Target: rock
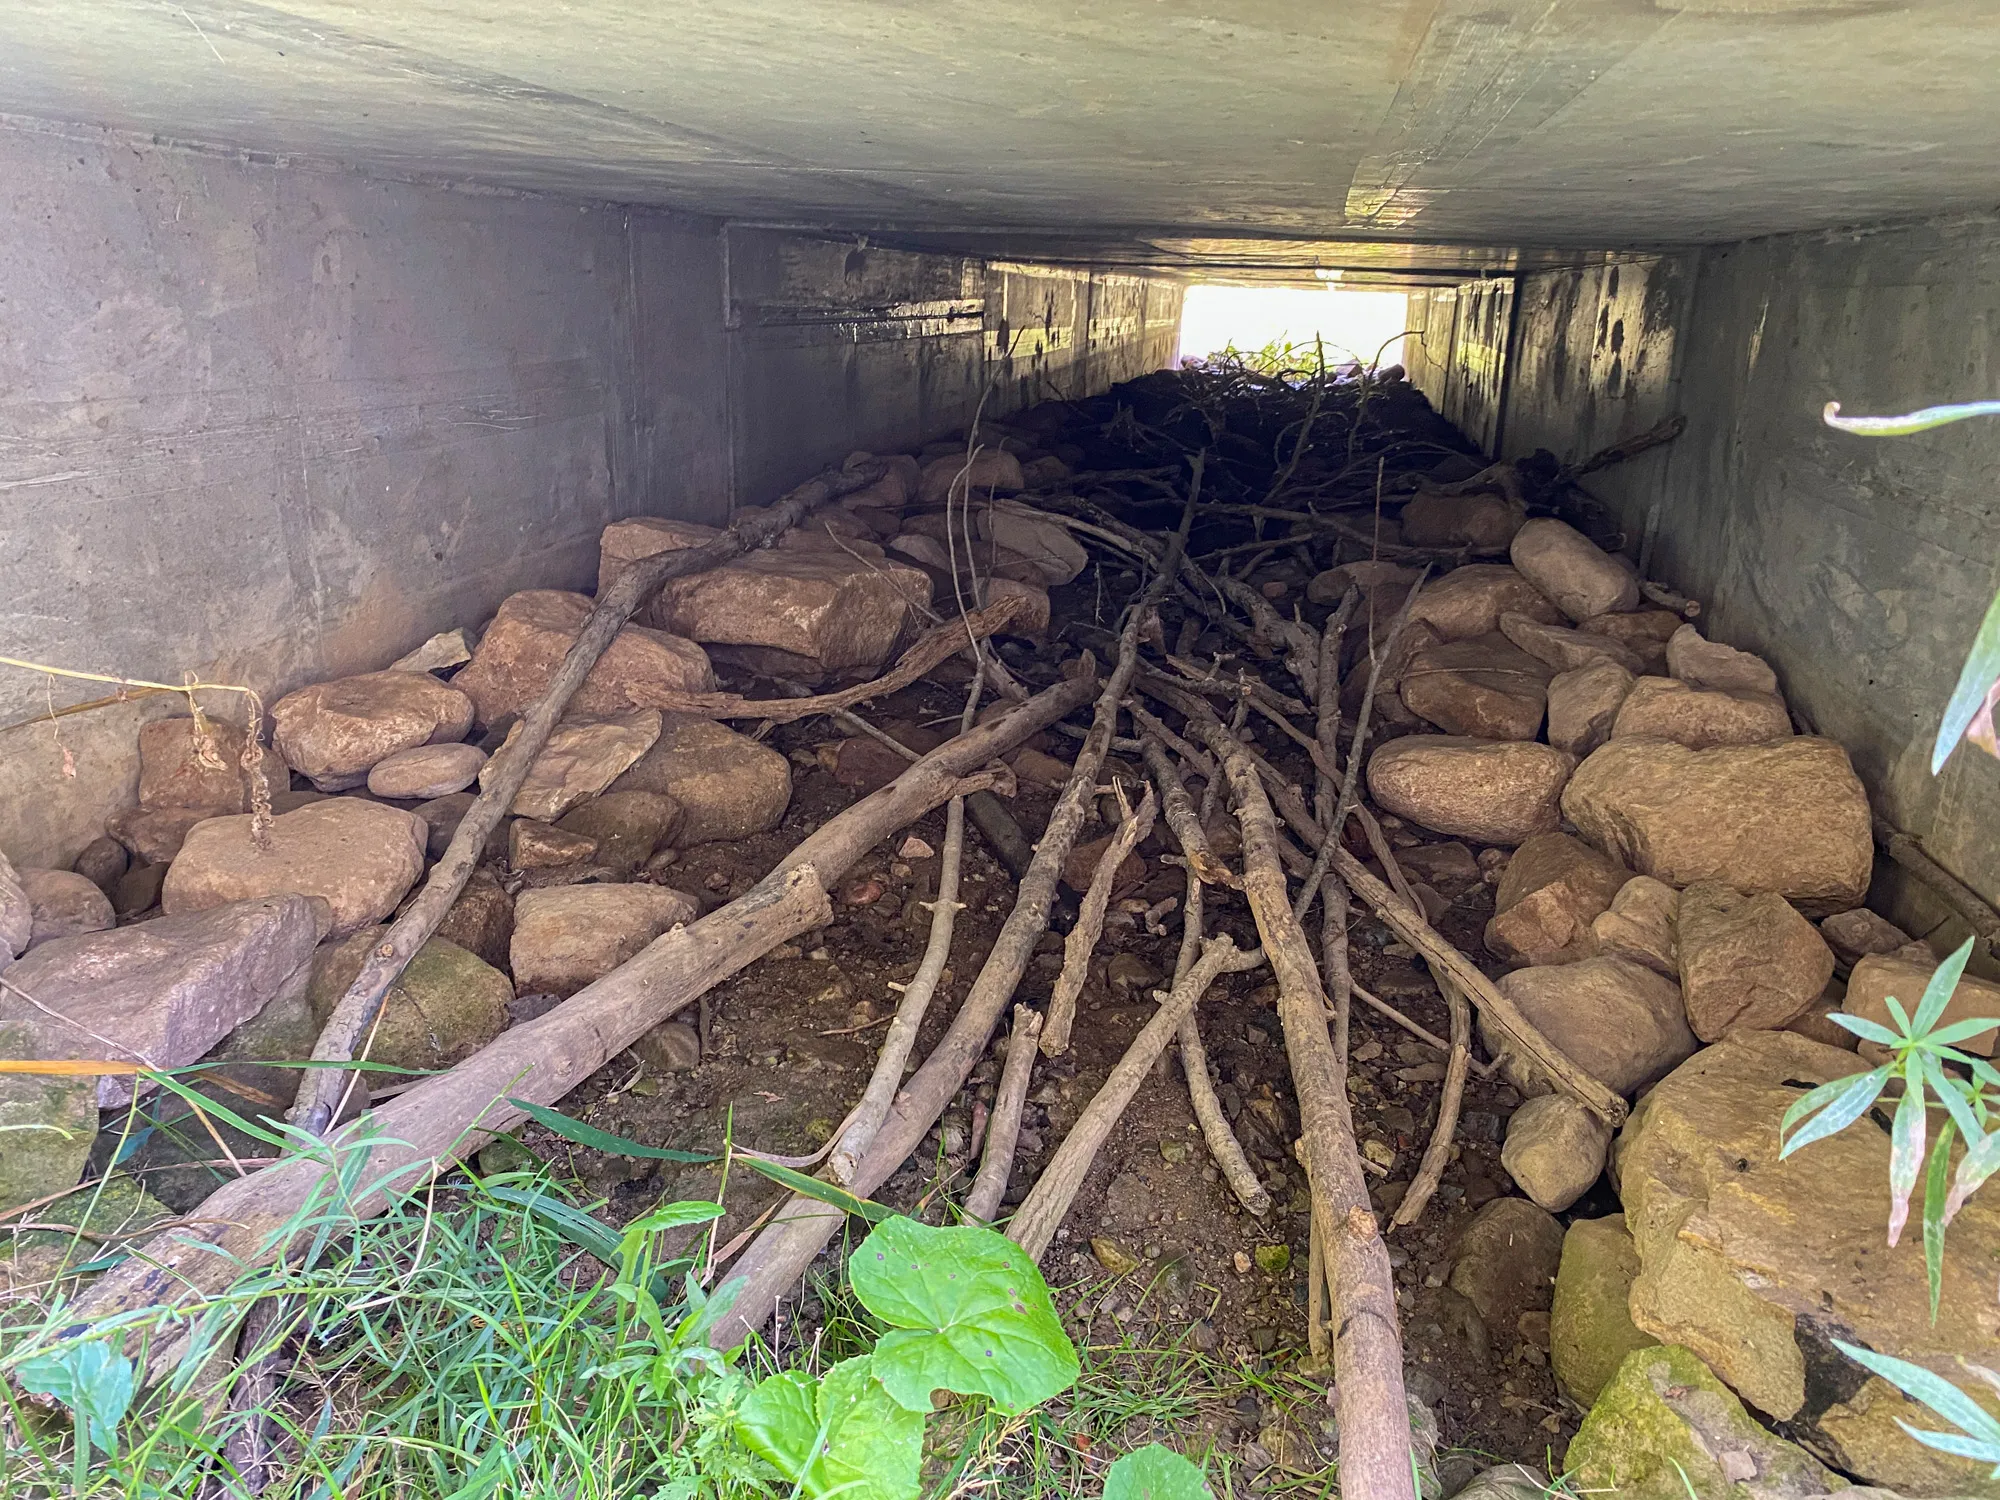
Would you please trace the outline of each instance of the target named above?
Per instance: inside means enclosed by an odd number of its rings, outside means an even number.
[[[1141,1269],[1142,1262],[1109,1237],[1099,1236],[1091,1239],[1090,1244],[1093,1255],[1104,1270],[1114,1276],[1128,1275]],[[1249,1268],[1249,1259],[1238,1253],[1243,1263],[1240,1269],[1246,1272]]]
[[[522,990],[568,997],[626,961],[674,925],[695,920],[700,904],[684,892],[652,885],[587,885],[524,891],[517,900],[510,955],[515,984]]]
[[[558,726],[536,758],[510,810],[516,816],[553,821],[583,800],[606,790],[660,739],[664,718],[658,709],[641,709],[600,721]],[[519,732],[517,727],[507,738],[510,744]],[[481,772],[482,786],[488,778],[488,772]]]
[[[191,828],[215,815],[203,809],[165,807],[156,809],[137,808],[121,809],[107,817],[104,825],[107,835],[117,840],[140,862],[165,864],[177,857]]]
[[[1013,621],[1006,627],[1005,634],[1039,641],[1046,637],[1052,618],[1052,604],[1046,588],[1033,582],[995,576],[980,581],[979,593],[981,605],[992,605],[1007,599],[1024,600],[1024,606],[1018,609]]]
[[[332,798],[272,819],[267,848],[259,849],[253,840],[250,814],[213,818],[197,825],[167,873],[162,892],[162,909],[173,916],[260,897],[285,894],[323,897],[332,907],[332,936],[340,937],[387,917],[423,871],[427,826],[411,812],[356,798]]]
[[[1565,1234],[1551,1309],[1551,1361],[1560,1389],[1581,1407],[1589,1409],[1629,1353],[1657,1345],[1658,1341],[1632,1324],[1628,1295],[1641,1263],[1622,1213],[1602,1218],[1574,1220]]]
[[[932,579],[920,569],[893,562],[877,548],[823,546],[810,543],[751,551],[718,567],[666,582],[639,610],[641,624],[702,643],[783,651],[832,671],[872,670],[885,662],[932,598]],[[720,534],[715,528],[653,518],[634,518],[608,526],[601,540],[599,594],[634,560],[666,551],[696,546]]]
[[[27,949],[33,937],[35,921],[32,899],[21,877],[4,854],[0,854],[0,968],[4,968],[10,960]]]
[[[1080,894],[1087,890],[1098,864],[1110,847],[1114,834],[1108,834],[1074,846],[1062,869],[1062,881],[1072,891]],[[1113,875],[1112,894],[1114,899],[1129,893],[1146,878],[1145,860],[1136,852],[1127,855]]]
[[[1621,704],[1612,727],[1612,737],[1642,735],[1671,740],[1698,751],[1720,745],[1756,744],[1792,735],[1791,718],[1782,700],[1770,695],[1738,690],[1703,690],[1668,677],[1639,677]]]
[[[818,757],[821,764],[841,787],[860,796],[865,796],[897,779],[912,763],[872,737],[857,736],[819,747]]]
[[[140,774],[138,798],[143,809],[190,808],[213,815],[249,811],[251,806],[251,779],[240,762],[247,741],[243,729],[205,716],[206,737],[198,732],[192,716],[154,720],[142,726],[139,733]],[[268,761],[264,773],[269,782]],[[282,790],[283,775],[277,777]]]
[[[1464,1487],[1454,1491],[1447,1487],[1444,1492],[1455,1500],[1544,1500],[1553,1492],[1546,1477],[1538,1471],[1517,1463],[1510,1463],[1490,1467],[1479,1472]]]
[[[1566,753],[1532,741],[1496,742],[1448,736],[1410,736],[1385,742],[1371,753],[1367,767],[1368,790],[1383,808],[1433,830],[1482,844],[1514,846],[1536,833],[1554,831],[1559,825],[1558,800],[1576,762]]]
[[[1871,1375],[1856,1391],[1828,1407],[1814,1423],[1813,1446],[1823,1458],[1840,1469],[1895,1486],[1894,1490],[1856,1486],[1841,1493],[1844,1500],[1901,1500],[1901,1496],[1952,1497],[1976,1496],[1991,1500],[2000,1490],[1988,1464],[1975,1464],[1911,1442],[1899,1424],[1905,1422],[1934,1431],[1948,1428],[1930,1409],[1917,1407],[1886,1381]],[[1990,1415],[1998,1404],[1990,1390],[1984,1390],[1961,1369],[1952,1369],[1949,1377],[1962,1389],[1979,1397]]]
[[[398,800],[428,800],[455,794],[473,785],[488,759],[484,751],[471,744],[449,744],[415,747],[395,753],[376,763],[369,771],[366,786],[374,796]]]
[[[56,939],[105,930],[115,925],[115,912],[104,892],[90,879],[70,871],[27,869],[19,872],[19,880],[32,909],[32,930],[27,946],[29,950]]]
[[[1635,609],[1641,601],[1636,574],[1623,558],[1604,552],[1579,531],[1558,519],[1543,517],[1526,522],[1510,545],[1510,558],[1515,568],[1574,623],[1608,613]]]
[[[1893,953],[1912,942],[1912,938],[1900,928],[1869,909],[1862,907],[1828,916],[1819,923],[1819,931],[1839,960],[1851,965],[1864,956]]]
[[[1399,675],[1399,693],[1405,708],[1449,734],[1488,740],[1533,740],[1541,729],[1549,669],[1496,632],[1439,645],[1416,653]]]
[[[1957,1355],[1988,1363],[2000,1335],[2000,1307],[1992,1296],[1990,1266],[2000,1262],[2000,1200],[1977,1192],[1950,1225],[1942,1268],[1942,1303],[1952,1314],[1931,1322],[1921,1235],[1908,1231],[1894,1250],[1885,1245],[1884,1226],[1889,1134],[1866,1119],[1780,1161],[1775,1123],[1806,1088],[1862,1071],[1865,1061],[1786,1031],[1740,1031],[1699,1053],[1658,1085],[1629,1120],[1618,1147],[1618,1180],[1641,1266],[1629,1303],[1635,1324],[1655,1337],[1693,1349],[1746,1403],[1809,1434],[1834,1402],[1860,1389],[1863,1373],[1828,1345],[1833,1336],[1923,1364],[1948,1378],[1963,1379]],[[1895,1484],[1920,1457],[1918,1444],[1900,1436],[1855,1470],[1864,1479]],[[1896,1398],[1905,1420],[1934,1427],[1927,1414]]]
[[[582,834],[570,832],[538,819],[523,817],[512,820],[508,830],[508,865],[515,870],[553,868],[581,863],[597,854],[597,840]]]
[[[1819,1043],[1852,1051],[1858,1050],[1859,1038],[1831,1019],[1841,1013],[1841,997],[1845,988],[1836,982],[1828,986],[1828,991],[1816,999],[1800,1014],[1787,1023],[1785,1029]]]
[[[89,1255],[78,1255],[78,1237],[67,1230],[82,1229],[87,1243],[126,1242],[174,1216],[172,1210],[143,1188],[136,1177],[122,1171],[35,1209],[31,1218],[44,1225],[66,1227],[37,1230],[12,1229],[0,1247],[0,1304],[16,1296],[24,1299],[46,1295],[54,1280]],[[0,1204],[14,1205],[6,1195],[6,1167],[0,1167]]]
[[[682,807],[682,821],[672,834],[679,847],[746,838],[778,826],[790,802],[792,783],[790,764],[782,753],[707,719],[667,713],[655,745],[611,785],[609,792],[642,791],[666,794]]]
[[[1466,845],[1455,840],[1441,843],[1420,845],[1397,853],[1399,862],[1408,876],[1437,885],[1471,886],[1480,883],[1482,875],[1475,857]]]
[[[1505,961],[1528,965],[1557,964],[1592,956],[1596,949],[1591,924],[1630,878],[1630,872],[1570,835],[1553,832],[1534,835],[1522,843],[1510,860],[1495,892],[1495,917],[1486,925],[1485,942],[1490,952]]]
[[[1637,738],[1611,740],[1582,763],[1562,794],[1562,812],[1590,842],[1622,859],[1631,868],[1677,886],[1714,878],[1746,891],[1774,891],[1810,915],[1856,906],[1867,890],[1874,861],[1868,800],[1842,746],[1828,739],[1800,736],[1772,743],[1694,750],[1670,742]]]
[[[1474,564],[1456,568],[1427,583],[1410,609],[1409,622],[1429,624],[1443,640],[1460,640],[1497,631],[1502,613],[1516,613],[1555,624],[1563,618],[1553,603],[1514,567],[1504,564]]]
[[[1625,1356],[1568,1447],[1564,1465],[1567,1484],[1580,1494],[1616,1494],[1620,1500],[1813,1500],[1841,1487],[1841,1480],[1802,1449],[1767,1432],[1692,1351],[1672,1344],[1638,1350]]]
[[[925,506],[943,506],[950,500],[955,503],[984,500],[997,493],[1015,493],[1026,487],[1021,464],[1013,454],[1002,448],[980,448],[969,462],[961,452],[934,459],[922,467],[918,497]]]
[[[1502,1166],[1532,1202],[1553,1213],[1567,1209],[1588,1191],[1603,1172],[1611,1140],[1611,1129],[1602,1119],[1565,1094],[1552,1094],[1529,1099],[1511,1115],[1501,1156]]]
[[[460,791],[431,799],[418,805],[413,811],[427,826],[427,853],[433,859],[442,857],[458,827],[477,798],[471,791]]]
[[[1024,488],[1032,490],[1055,488],[1071,478],[1073,472],[1070,466],[1060,458],[1053,455],[1045,455],[1024,463],[1022,467]]]
[[[424,673],[446,669],[466,663],[471,659],[475,643],[471,632],[461,627],[436,634],[412,651],[391,664],[387,670]]]
[[[1608,909],[1593,920],[1592,933],[1599,952],[1632,961],[1678,982],[1680,971],[1675,929],[1680,893],[1650,876],[1635,876],[1617,891]]]
[[[1399,691],[1402,678],[1412,660],[1419,654],[1442,644],[1442,638],[1429,625],[1411,622],[1406,625],[1382,663],[1373,706],[1372,724],[1398,728],[1416,728],[1424,722],[1404,706]],[[1370,661],[1365,653],[1342,681],[1340,699],[1343,713],[1351,718],[1357,717],[1366,694],[1371,670]]]
[[[640,1037],[628,1050],[651,1071],[659,1073],[688,1071],[698,1066],[701,1056],[698,1032],[694,1025],[684,1020],[669,1020],[656,1026]]]
[[[1426,547],[1466,547],[1479,552],[1505,551],[1526,520],[1525,504],[1496,493],[1486,492],[1464,495],[1445,495],[1421,490],[1406,503],[1400,517],[1405,544]]]
[[[1777,1029],[1801,1014],[1821,994],[1834,970],[1834,956],[1815,928],[1779,896],[1769,893],[1747,896],[1720,882],[1695,882],[1680,894],[1676,925],[1681,987],[1691,1026],[1697,1036],[1709,1043],[1736,1029]]]
[[[465,693],[424,674],[382,671],[316,684],[283,697],[271,708],[274,746],[287,765],[304,775],[321,791],[338,791],[363,785],[372,766],[401,749],[461,741],[474,723],[474,703]]]
[[[1848,979],[1842,1012],[1897,1030],[1886,1001],[1892,994],[1913,1018],[1937,964],[1890,955],[1870,954],[1855,963]],[[1962,975],[1942,1013],[1940,1027],[1971,1019],[2000,1018],[2000,984],[1969,974]],[[1959,1050],[1992,1057],[2000,1028],[1988,1028],[1954,1044]],[[1860,1041],[1860,1054],[1873,1065],[1887,1060],[1887,1050],[1876,1042]]]
[[[982,507],[975,514],[980,538],[1012,552],[1032,568],[1037,576],[1023,580],[1052,588],[1074,581],[1089,563],[1088,552],[1053,518],[1016,502]]]
[[[245,1019],[255,1014],[309,962],[324,913],[302,895],[272,895],[129,926],[52,940],[18,960],[7,972],[8,984],[36,997],[33,1006],[13,990],[0,993],[0,1055],[18,1058],[96,1058],[108,1055],[172,1069],[197,1060]],[[109,1074],[75,1081],[105,1109],[124,1105],[133,1097],[133,1077]],[[17,1101],[29,1093],[54,1088],[56,1080],[0,1077],[0,1097]]]
[[[1677,612],[1654,609],[1641,609],[1593,616],[1578,623],[1578,629],[1618,641],[1640,657],[1644,674],[1666,675],[1666,643],[1685,622]]]
[[[1650,970],[1622,959],[1600,956],[1565,965],[1517,970],[1496,981],[1502,993],[1571,1060],[1618,1093],[1628,1095],[1666,1074],[1696,1050],[1698,1042],[1688,1026],[1678,986]],[[1525,1093],[1546,1092],[1548,1085],[1535,1077],[1533,1066],[1481,1017],[1481,1034],[1511,1081]]]
[[[1682,624],[1667,642],[1666,657],[1669,675],[1697,689],[1746,692],[1775,697],[1780,693],[1775,672],[1762,657],[1705,639],[1693,625]]]
[[[459,946],[497,969],[506,969],[510,960],[514,902],[492,870],[482,868],[475,869],[437,930],[436,936]]]
[[[90,841],[76,858],[72,867],[75,872],[90,880],[108,894],[130,866],[130,858],[124,846],[107,834]]]
[[[390,990],[367,1055],[370,1060],[396,1067],[437,1070],[455,1065],[497,1037],[508,1025],[508,1005],[515,995],[507,976],[450,940],[433,936],[418,952]],[[323,1026],[358,973],[372,946],[380,942],[387,928],[370,928],[323,946],[314,958],[308,998],[316,1028]]]
[[[1047,787],[1060,787],[1066,784],[1072,771],[1071,764],[1032,747],[1026,747],[1014,753],[1010,762],[1018,778],[1023,781]]]
[[[662,792],[629,791],[607,791],[566,813],[557,826],[567,832],[594,840],[597,860],[616,869],[629,872],[645,864],[656,849],[673,844],[684,812],[680,804]]]
[[[1563,1227],[1548,1213],[1523,1198],[1501,1197],[1481,1208],[1459,1235],[1447,1285],[1469,1301],[1489,1330],[1513,1330],[1523,1312],[1548,1310],[1563,1243]]]
[[[1614,661],[1602,660],[1554,676],[1547,688],[1548,743],[1581,758],[1589,755],[1610,738],[1618,710],[1635,683],[1634,675]]]
[[[159,904],[164,881],[169,868],[166,863],[134,864],[112,889],[111,898],[114,911],[119,917],[128,917],[147,911]]]
[[[453,678],[453,685],[473,698],[479,722],[490,726],[507,714],[521,714],[542,697],[594,606],[586,595],[564,591],[534,590],[516,593],[503,602],[468,665]],[[578,717],[601,717],[627,712],[635,706],[628,690],[642,685],[677,692],[711,691],[717,686],[707,654],[695,642],[660,630],[629,624],[619,632],[570,701],[565,713]]]
[[[1642,668],[1640,656],[1612,638],[1542,621],[1514,612],[1506,612],[1499,617],[1500,632],[1521,649],[1557,672],[1569,671],[1609,660],[1635,674]]]
[[[1420,575],[1417,569],[1381,560],[1364,560],[1328,569],[1317,574],[1307,583],[1306,596],[1310,603],[1328,606],[1336,605],[1350,585],[1358,587],[1364,597],[1372,600],[1378,592],[1389,594],[1399,603]]]

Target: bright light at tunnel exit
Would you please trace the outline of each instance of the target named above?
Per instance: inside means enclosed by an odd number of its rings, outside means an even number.
[[[1231,347],[1250,353],[1274,342],[1310,343],[1316,334],[1324,341],[1329,365],[1353,359],[1372,362],[1379,351],[1382,366],[1402,361],[1402,333],[1407,326],[1408,297],[1402,292],[1251,286],[1194,285],[1185,292],[1179,347],[1180,357],[1205,357]]]

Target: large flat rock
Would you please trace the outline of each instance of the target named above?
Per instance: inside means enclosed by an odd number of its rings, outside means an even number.
[[[197,825],[168,871],[161,895],[162,909],[171,916],[264,896],[291,894],[323,897],[331,906],[333,935],[341,936],[387,917],[423,871],[429,827],[412,812],[357,798],[335,796],[273,818],[266,847],[257,847],[250,815],[211,818]]]
[[[580,634],[594,606],[585,594],[553,590],[528,590],[508,596],[483,635],[471,661],[452,681],[475,702],[479,722],[491,725],[507,714],[522,714],[545,694],[560,664]],[[569,702],[565,713],[585,717],[624,713],[635,706],[630,690],[641,683],[672,691],[710,691],[717,685],[708,656],[696,642],[663,631],[629,623],[618,633]]]

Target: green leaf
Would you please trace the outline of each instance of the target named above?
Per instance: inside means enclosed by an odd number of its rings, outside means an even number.
[[[1836,1012],[1827,1013],[1828,1020],[1864,1039],[1886,1046],[1893,1046],[1903,1040],[1898,1034],[1875,1022],[1862,1017]]]
[[[1944,1217],[1948,1224],[1963,1203],[2000,1168],[2000,1130],[1984,1136],[1961,1157],[1953,1185],[1945,1206]]]
[[[664,1204],[627,1224],[623,1232],[625,1236],[659,1232],[673,1228],[707,1222],[722,1217],[725,1211],[721,1204],[697,1200],[690,1200]]]
[[[871,1356],[860,1356],[835,1365],[820,1382],[797,1370],[773,1376],[754,1386],[738,1410],[738,1430],[747,1446],[777,1467],[807,1500],[909,1500],[918,1494],[924,1417],[893,1401],[873,1373]]]
[[[115,1450],[117,1428],[129,1407],[135,1390],[133,1362],[102,1342],[71,1344],[22,1361],[15,1369],[15,1378],[26,1392],[53,1397],[71,1410],[79,1430],[88,1443],[108,1455]]]
[[[1931,1322],[1936,1325],[1941,1293],[1941,1272],[1945,1230],[1944,1209],[1950,1170],[1950,1147],[1955,1134],[1954,1122],[1946,1120],[1930,1153],[1925,1175],[1926,1183],[1922,1226],[1925,1257],[1930,1297]]]
[[[1938,774],[1982,707],[1995,681],[2000,679],[2000,594],[1996,596],[1986,612],[1952,694],[1945,709],[1933,750],[1931,769],[1934,776]]]
[[[488,1196],[501,1202],[522,1207],[545,1222],[561,1236],[609,1266],[617,1266],[619,1259],[620,1235],[594,1217],[543,1192],[488,1184],[484,1190]]]
[[[1891,1204],[1888,1225],[1888,1244],[1893,1247],[1897,1244],[1908,1215],[1909,1199],[1917,1181],[1924,1157],[1927,1122],[1921,1074],[1912,1066],[1906,1075],[1904,1093],[1896,1108],[1891,1134],[1890,1180]]]
[[[1944,960],[1933,973],[1927,984],[1914,1021],[1910,1029],[1917,1034],[1927,1033],[1936,1026],[1959,981],[1971,952],[1973,939],[1969,937],[1955,952]]]
[[[856,1294],[867,1309],[893,1327],[876,1346],[876,1374],[895,1399],[912,1411],[929,1412],[934,1389],[988,1396],[1002,1411],[1022,1411],[1072,1386],[1080,1371],[1077,1353],[1063,1329],[1038,1268],[1022,1249],[996,1232],[976,1226],[933,1228],[894,1216],[876,1227],[851,1257],[848,1274]]]
[[[1886,1065],[1863,1074],[1840,1078],[1814,1088],[1791,1105],[1781,1119],[1780,1135],[1809,1113],[1824,1106],[1820,1113],[1781,1146],[1781,1159],[1810,1144],[1837,1132],[1855,1121],[1871,1106],[1887,1082],[1891,1069]]]
[[[1969,1435],[1992,1446],[1991,1459],[2000,1463],[2000,1421],[1957,1387],[1923,1366],[1836,1339],[1834,1343],[1840,1351]],[[1912,1436],[1924,1437],[1912,1428]]]
[[[1204,1480],[1202,1470],[1178,1453],[1155,1442],[1115,1460],[1107,1474],[1103,1492],[1104,1500],[1213,1500],[1212,1493]]]
[[[893,1210],[875,1201],[861,1198],[835,1185],[759,1157],[738,1153],[735,1160],[799,1194],[812,1198],[866,1219],[871,1223],[879,1223],[893,1216]]]
[[[525,1100],[509,1098],[508,1103],[523,1111],[528,1117],[560,1137],[610,1155],[707,1165],[718,1160],[716,1156],[646,1145],[602,1130],[548,1107]]]

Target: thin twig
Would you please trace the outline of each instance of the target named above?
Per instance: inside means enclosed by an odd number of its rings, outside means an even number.
[[[1015,1006],[1014,1022],[988,1128],[980,1166],[964,1205],[967,1217],[978,1222],[990,1222],[999,1212],[1011,1173],[1027,1091],[1031,1078],[1043,1016],[1026,1005]]]
[[[1078,998],[1087,977],[1090,961],[1102,932],[1104,920],[1120,866],[1152,828],[1158,810],[1153,787],[1149,782],[1137,811],[1132,810],[1120,785],[1116,792],[1124,818],[1099,859],[1082,902],[1079,917],[1065,941],[1064,962],[1055,983],[1040,1044],[1044,1056],[1058,1056],[1068,1049]]]

